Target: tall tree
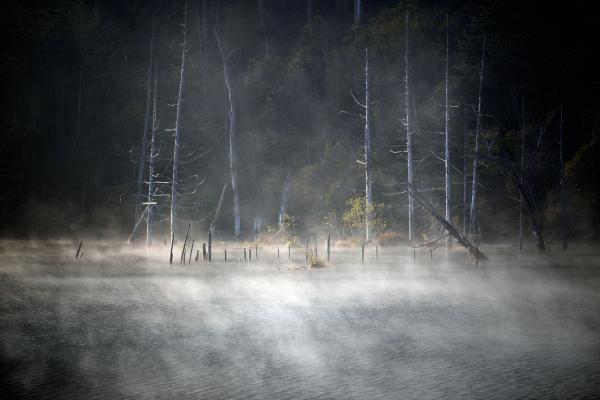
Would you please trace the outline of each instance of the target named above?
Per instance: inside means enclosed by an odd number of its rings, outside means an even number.
[[[365,101],[364,108],[365,112],[364,116],[365,120],[364,135],[364,159],[365,181],[365,240],[368,242],[370,238],[371,223],[370,222],[372,203],[372,183],[370,159],[371,157],[371,142],[369,108],[370,99],[369,98],[369,78],[368,49],[365,47]]]
[[[462,235],[466,237],[468,229],[468,190],[467,167],[467,158],[468,128],[468,117],[467,119],[468,111],[465,105],[464,112],[464,118],[463,151],[463,168],[462,172],[463,178],[463,215],[462,220],[463,224],[462,229]]]
[[[153,95],[152,118],[152,131],[150,145],[150,153],[148,159],[148,182],[147,203],[146,226],[147,230],[146,235],[147,246],[152,244],[153,227],[152,226],[153,222],[154,190],[154,176],[155,178],[154,164],[156,156],[156,137],[158,128],[157,113],[157,70],[156,61],[154,61],[154,86]]]
[[[224,80],[228,98],[229,140],[229,165],[234,201],[234,217],[235,239],[237,240],[240,234],[240,204],[238,184],[236,146],[236,138],[237,118],[230,76],[229,58],[231,53],[225,54],[217,26],[215,27],[214,32],[223,66]]]
[[[404,56],[405,72],[404,80],[405,84],[405,114],[406,136],[407,168],[407,185],[411,188],[413,185],[413,164],[412,129],[410,111],[410,96],[409,73],[409,15],[407,10],[405,18],[405,52]],[[414,201],[413,196],[409,196],[408,201],[408,235],[409,241],[412,241],[414,237]]]
[[[183,39],[181,57],[180,78],[179,82],[178,97],[176,109],[176,116],[174,132],[173,161],[172,173],[171,196],[170,221],[170,232],[172,237],[175,233],[177,203],[179,172],[179,159],[181,127],[180,126],[182,106],[184,77],[187,48],[187,0],[184,1],[184,18],[182,26],[182,31]]]
[[[154,56],[153,54],[154,50],[155,18],[153,14],[150,44],[147,77],[146,104],[144,120],[144,125],[138,164],[137,185],[135,204],[135,221],[139,218],[144,182],[145,164],[148,133],[150,121],[152,84],[152,79]]]
[[[452,223],[451,207],[451,192],[450,169],[450,141],[449,118],[448,89],[448,79],[449,57],[449,34],[448,13],[446,16],[446,52],[445,75],[445,219],[450,223]],[[448,234],[446,241],[446,248],[452,248],[452,236]]]
[[[479,150],[479,140],[481,133],[481,117],[482,95],[482,90],[484,71],[485,47],[485,33],[483,39],[480,72],[479,79],[478,102],[476,121],[475,144],[472,177],[471,198],[470,229],[470,238],[475,244],[479,244],[479,229],[477,195],[478,197],[478,180]]]

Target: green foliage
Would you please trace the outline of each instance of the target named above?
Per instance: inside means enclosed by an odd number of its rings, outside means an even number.
[[[380,233],[384,232],[387,226],[387,222],[383,216],[383,211],[384,207],[383,203],[371,203],[367,208],[365,196],[357,195],[350,197],[346,202],[346,209],[343,215],[342,220],[345,228],[350,232],[353,237],[359,237],[364,236],[365,230],[365,217],[369,216],[372,231],[375,232]]]

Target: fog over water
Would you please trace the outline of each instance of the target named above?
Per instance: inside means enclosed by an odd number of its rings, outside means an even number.
[[[303,269],[304,249],[294,249],[292,263],[282,262],[278,271],[275,248],[259,249],[259,260],[251,263],[223,262],[221,248],[216,247],[213,264],[168,265],[168,248],[162,246],[150,253],[141,248],[116,250],[110,243],[84,242],[84,258],[75,261],[72,242],[2,242],[0,272],[0,374],[7,398],[241,398],[432,399],[597,398],[600,392],[600,252],[594,249],[574,249],[566,253],[550,250],[548,254],[520,254],[512,248],[483,248],[492,260],[475,267],[461,249],[454,249],[445,262],[442,249],[437,249],[431,262],[429,252],[418,252],[416,263],[406,248],[380,248],[380,263],[374,263],[374,249],[367,249],[367,263],[360,265],[360,249],[335,248],[329,268]],[[229,260],[239,257],[239,250],[228,249]]]

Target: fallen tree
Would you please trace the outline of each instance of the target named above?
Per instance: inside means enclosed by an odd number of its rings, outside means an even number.
[[[482,260],[487,260],[488,258],[464,236],[448,221],[438,213],[430,202],[423,196],[410,184],[408,184],[408,192],[411,197],[424,209],[442,225],[452,237],[454,237],[458,243],[465,247],[470,254],[477,259]]]

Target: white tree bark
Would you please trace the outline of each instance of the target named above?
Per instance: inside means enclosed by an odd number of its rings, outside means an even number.
[[[370,100],[369,95],[368,49],[365,47],[365,102],[364,106],[365,110],[364,146],[364,159],[365,181],[365,239],[367,243],[371,238],[371,222],[372,188],[371,166],[370,165],[371,151],[370,122],[369,115],[370,111],[369,104]]]
[[[408,28],[409,16],[407,11],[405,21],[405,75],[404,79],[405,83],[405,94],[406,138],[407,164],[407,183],[409,187],[413,187],[413,164],[412,129],[410,111],[410,97],[409,74],[409,54],[408,43],[409,45]],[[409,196],[408,201],[408,237],[411,242],[414,238],[414,201],[413,196]]]
[[[177,106],[176,111],[175,132],[174,137],[172,178],[170,220],[170,232],[172,236],[175,232],[176,224],[176,219],[178,179],[180,140],[180,120],[182,104],[183,89],[187,41],[187,0],[184,3],[184,20],[182,26],[182,31],[183,37],[181,63]]]
[[[445,78],[445,219],[450,223],[452,223],[451,202],[451,193],[450,170],[450,141],[449,118],[448,91],[448,79],[449,57],[449,36],[448,15],[446,15],[447,22],[446,53]],[[452,247],[452,236],[448,234],[446,241],[446,248],[448,249]]]
[[[472,180],[471,197],[470,229],[470,238],[477,246],[479,242],[478,206],[477,208],[478,183],[479,146],[479,139],[481,128],[481,118],[482,88],[484,67],[485,45],[485,34],[483,35],[483,42],[481,64],[479,80],[479,88],[478,101],[475,143]]]
[[[150,145],[150,154],[148,160],[148,181],[146,227],[147,228],[146,237],[147,245],[151,245],[153,232],[152,224],[154,200],[154,160],[156,156],[156,136],[158,128],[157,115],[157,76],[156,61],[154,61],[154,86],[153,95],[152,118],[152,131]]]
[[[152,78],[154,55],[153,57],[155,28],[155,19],[153,15],[152,28],[150,42],[150,48],[148,64],[147,79],[147,87],[146,104],[143,133],[140,150],[138,166],[137,187],[135,201],[135,218],[138,219],[140,207],[142,201],[144,180],[146,153],[148,133],[150,121],[152,85]]]
[[[224,79],[228,97],[229,108],[228,112],[229,122],[229,163],[232,187],[234,199],[234,215],[235,239],[237,240],[240,234],[240,206],[239,193],[237,179],[237,162],[235,140],[236,134],[237,120],[230,79],[229,61],[228,59],[229,55],[224,54],[224,53],[219,34],[215,27],[214,31],[220,55],[223,63]]]

